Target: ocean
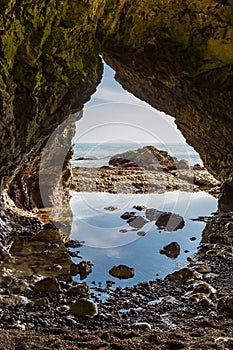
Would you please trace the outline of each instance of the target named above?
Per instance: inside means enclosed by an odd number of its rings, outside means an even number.
[[[110,143],[107,142],[103,143],[79,143],[73,145],[74,153],[71,163],[72,163],[72,167],[99,167],[108,165],[108,162],[111,157],[117,154],[122,153],[129,150],[133,150],[149,145],[146,143]],[[170,155],[175,157],[179,160],[183,159],[187,160],[190,165],[198,164],[203,165],[202,161],[198,153],[189,145],[179,143],[181,144],[150,144],[158,149],[167,151]],[[77,158],[81,158],[85,158],[81,160],[77,160]]]

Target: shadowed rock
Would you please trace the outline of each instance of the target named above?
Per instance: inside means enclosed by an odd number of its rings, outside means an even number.
[[[177,242],[173,242],[169,244],[165,246],[164,246],[162,250],[160,250],[160,254],[164,254],[168,257],[173,259],[179,256],[180,252],[180,246]]]

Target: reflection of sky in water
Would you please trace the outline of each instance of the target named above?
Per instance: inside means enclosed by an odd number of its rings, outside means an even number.
[[[185,264],[187,256],[194,254],[201,239],[201,233],[205,226],[203,222],[192,221],[191,218],[195,218],[203,215],[209,215],[217,209],[216,199],[204,192],[193,193],[177,191],[160,194],[119,194],[99,193],[95,192],[89,193],[79,192],[81,193],[72,192],[71,206],[74,216],[72,228],[71,239],[85,241],[85,245],[79,249],[80,253],[84,260],[89,260],[94,264],[93,271],[86,280],[88,282],[95,280],[96,282],[110,280],[115,281],[117,285],[125,286],[148,280],[152,280],[156,278],[156,274],[162,277]],[[179,214],[184,217],[185,225],[183,229],[172,232],[163,231],[158,229],[154,221],[148,223],[141,229],[134,231],[120,216],[126,211],[136,211],[137,215],[145,216],[145,212],[140,212],[133,209],[133,205],[144,205],[149,208],[154,208],[163,211],[167,211]],[[113,265],[125,264],[135,269],[135,277],[127,280],[119,280],[110,276],[107,272]],[[175,259],[171,259],[166,256],[159,253],[160,249],[171,242],[178,242],[181,247],[181,254]],[[117,208],[114,212],[103,209],[109,206],[113,206]],[[137,236],[137,231],[145,231],[146,235],[142,237]],[[190,240],[191,237],[197,237],[195,241]],[[127,230],[127,232],[120,232],[120,230]],[[185,250],[189,250],[189,253],[184,253]],[[79,259],[74,259],[75,262],[79,262]]]

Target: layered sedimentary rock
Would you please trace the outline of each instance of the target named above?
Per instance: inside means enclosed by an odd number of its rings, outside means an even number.
[[[231,186],[233,182],[232,175],[232,163],[233,93],[232,87],[233,39],[233,17],[232,0],[220,1],[209,0],[201,1],[184,1],[166,0],[150,1],[108,0],[58,1],[6,0],[0,4],[1,57],[0,62],[1,70],[0,74],[1,148],[1,188],[4,193],[2,201],[9,199],[8,206],[12,208],[13,203],[19,208],[30,211],[42,204],[39,188],[39,170],[42,149],[51,134],[70,114],[79,111],[94,91],[100,80],[102,72],[102,64],[98,54],[102,53],[105,59],[117,72],[116,78],[126,89],[155,107],[175,117],[178,126],[187,140],[200,154],[208,170]],[[69,124],[60,134],[61,142],[68,152],[64,160],[62,175],[52,180],[54,184],[48,193],[48,202],[54,203],[52,196],[56,197],[57,182],[63,177],[64,201],[68,198],[68,190],[70,175],[68,164],[74,122]],[[59,152],[59,146],[54,152]]]

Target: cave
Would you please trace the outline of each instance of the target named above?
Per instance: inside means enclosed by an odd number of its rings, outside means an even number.
[[[48,279],[44,282],[57,297],[62,288],[73,288],[71,275],[80,274],[83,278],[91,272],[91,262],[74,264],[67,249],[73,246],[69,236],[72,217],[70,206],[70,190],[73,175],[70,161],[73,155],[72,140],[75,134],[75,122],[82,117],[83,106],[91,97],[100,83],[103,72],[102,58],[116,72],[115,78],[123,88],[151,106],[175,118],[175,123],[189,145],[193,147],[200,156],[206,169],[221,182],[218,210],[213,218],[201,218],[205,224],[198,259],[205,262],[201,265],[192,260],[190,266],[162,281],[150,281],[143,287],[139,285],[128,293],[140,292],[140,288],[147,290],[150,297],[162,298],[155,290],[167,290],[165,297],[177,288],[179,303],[184,302],[179,293],[190,299],[184,284],[191,278],[202,279],[193,271],[192,266],[197,266],[196,273],[204,274],[205,285],[199,281],[201,287],[195,286],[196,295],[208,289],[205,300],[199,300],[200,295],[191,296],[195,306],[188,306],[190,314],[206,316],[209,308],[216,313],[211,320],[206,321],[207,327],[216,316],[221,322],[220,331],[215,330],[214,342],[210,328],[206,331],[194,323],[200,338],[196,339],[182,324],[177,325],[179,336],[168,339],[173,332],[166,324],[163,337],[159,340],[156,331],[142,340],[144,346],[157,348],[164,345],[169,349],[186,346],[185,337],[192,344],[204,349],[207,343],[221,345],[221,336],[227,337],[232,313],[232,242],[233,178],[232,174],[233,90],[233,55],[232,22],[233,14],[232,1],[178,1],[173,0],[145,1],[113,0],[57,1],[5,0],[0,5],[1,30],[0,119],[1,159],[0,165],[1,183],[0,209],[1,213],[1,225],[0,238],[2,305],[4,309],[2,319],[3,329],[7,331],[7,323],[14,327],[9,339],[0,338],[4,348],[11,349],[15,339],[14,329],[20,329],[21,320],[16,307],[27,308],[22,300],[36,300],[39,311],[52,303],[53,297],[47,294],[37,277],[38,273]],[[134,330],[127,324],[124,335],[114,334],[113,327],[122,328],[127,317],[115,311],[110,316],[106,310],[95,320],[96,312],[94,308],[91,320],[82,324],[85,330],[88,322],[91,328],[106,325],[109,319],[113,343],[120,341],[123,349],[137,341],[129,338],[142,329],[151,330],[142,322],[150,320],[151,314],[146,312],[141,319],[133,311],[130,321],[134,326]],[[43,210],[49,207],[53,208],[53,221]],[[83,285],[84,291],[78,295],[86,295],[89,286]],[[214,277],[215,292],[208,286],[211,282]],[[66,341],[63,334],[60,338],[62,349]],[[58,332],[50,330],[54,337],[59,339]],[[149,309],[158,305],[150,300]],[[227,341],[230,349],[233,340],[229,337]],[[21,329],[30,333],[30,329],[23,325]],[[206,277],[209,272],[218,276]],[[90,308],[90,301],[86,300],[86,307]],[[47,346],[45,338],[40,346]],[[97,337],[101,344],[101,331]],[[197,309],[203,304],[204,310]],[[75,302],[73,308],[78,313]],[[56,255],[50,252],[57,249]],[[161,307],[161,313],[167,310]]]

